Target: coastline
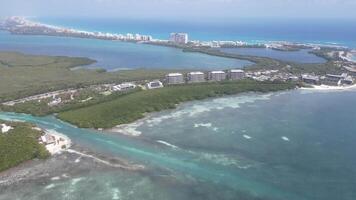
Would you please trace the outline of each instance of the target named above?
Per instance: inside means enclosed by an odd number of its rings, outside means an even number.
[[[303,90],[320,91],[338,91],[355,90],[356,88],[356,83],[355,85],[347,86],[336,86],[320,85],[321,86],[316,85],[312,85],[312,87],[302,87],[299,89]]]

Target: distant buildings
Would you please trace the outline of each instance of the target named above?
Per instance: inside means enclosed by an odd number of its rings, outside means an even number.
[[[136,85],[132,83],[124,83],[117,85],[113,86],[112,90],[115,91],[125,91],[133,89],[137,88],[136,87]]]
[[[223,71],[211,71],[208,76],[209,80],[214,81],[221,81],[226,79],[226,73]]]
[[[152,81],[146,84],[147,89],[155,89],[164,87],[161,81],[157,80],[153,81]]]
[[[228,75],[229,79],[232,80],[239,80],[244,78],[245,76],[245,72],[243,70],[237,69],[231,69],[233,70],[229,70]]]
[[[319,78],[320,77],[316,76],[305,74],[306,75],[302,75],[302,81],[309,84],[313,84],[315,85],[319,84]]]
[[[189,83],[195,83],[204,82],[205,80],[205,74],[203,72],[199,72],[199,71],[197,72],[189,72],[187,75],[188,84]]]
[[[170,38],[169,40],[174,43],[181,44],[187,44],[188,42],[188,34],[186,33],[172,33],[170,34]]]
[[[328,74],[322,79],[321,78],[321,83],[325,85],[331,85],[338,86],[344,84],[352,84],[353,82],[353,80],[351,76],[347,76],[349,75],[346,73],[344,73],[340,75]]]
[[[170,73],[166,75],[166,80],[168,84],[180,84],[184,83],[184,79],[183,74],[179,73]]]

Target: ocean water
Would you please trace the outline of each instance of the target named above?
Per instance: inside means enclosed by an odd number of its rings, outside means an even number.
[[[64,180],[54,180],[48,183],[27,183],[26,187],[16,186],[0,195],[0,199],[24,198],[29,199],[177,199],[209,199],[310,200],[354,200],[356,196],[356,158],[354,152],[356,141],[356,117],[356,109],[354,105],[356,91],[332,92],[315,92],[295,90],[286,92],[263,94],[250,93],[182,104],[176,109],[153,114],[143,121],[131,125],[128,131],[133,130],[142,134],[136,137],[98,133],[92,130],[79,129],[57,120],[53,117],[33,117],[28,115],[8,113],[0,113],[0,119],[12,119],[23,120],[35,123],[42,127],[53,129],[67,135],[75,142],[103,154],[115,155],[146,166],[145,172],[141,173],[119,170],[115,171],[83,173],[80,177],[75,177]]]
[[[10,33],[0,31],[0,51],[15,51],[29,54],[42,55],[64,56],[87,57],[99,61],[87,67],[92,68],[103,68],[110,71],[115,70],[121,70],[142,68],[151,69],[192,69],[213,70],[218,69],[241,68],[253,63],[243,60],[231,59],[206,55],[198,53],[186,53],[179,49],[164,47],[131,43],[114,41],[110,41],[87,39],[60,37],[11,35]]]
[[[344,20],[340,19],[274,19],[227,19],[223,21],[198,21],[193,19],[189,22],[157,20],[114,19],[106,18],[101,19],[75,18],[47,18],[39,17],[33,19],[41,22],[60,26],[69,27],[85,30],[118,33],[136,33],[149,34],[156,38],[163,39],[168,39],[171,32],[185,32],[189,33],[191,39],[196,40],[240,40],[252,43],[275,41],[286,41],[306,43],[313,43],[329,45],[337,45],[346,46],[352,48],[356,48],[356,40],[354,36],[356,35],[355,19]]]
[[[309,53],[311,49],[304,49],[297,51],[280,51],[271,49],[261,48],[221,48],[221,51],[229,53],[235,53],[241,55],[250,55],[257,56],[266,57],[287,61],[302,63],[325,63],[326,61],[325,59]]]

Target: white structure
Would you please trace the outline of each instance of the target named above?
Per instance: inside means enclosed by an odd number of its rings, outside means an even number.
[[[113,91],[125,91],[133,89],[137,88],[136,87],[136,85],[132,83],[124,83],[117,85],[113,86]]]
[[[199,72],[199,71],[197,72],[189,72],[187,75],[188,81],[189,83],[193,83],[204,82],[205,80],[205,74],[203,72]]]
[[[12,129],[14,129],[12,127],[5,124],[1,124],[1,131],[2,133],[6,133]]]
[[[209,72],[209,80],[214,81],[221,81],[226,79],[226,73],[223,71],[213,71]]]
[[[61,103],[62,101],[62,99],[60,98],[54,98],[50,103],[49,101],[48,106],[55,106]]]
[[[175,43],[182,44],[187,44],[188,42],[188,34],[186,33],[171,33],[170,36],[170,41]]]
[[[163,86],[162,82],[158,80],[156,80],[151,82],[150,82],[146,84],[147,89],[153,89],[162,88]]]
[[[184,79],[183,74],[179,73],[170,73],[166,75],[166,80],[168,84],[180,84],[184,83]]]
[[[231,69],[233,70],[229,70],[229,79],[234,80],[239,80],[244,78],[245,76],[245,72],[243,70],[239,69]]]

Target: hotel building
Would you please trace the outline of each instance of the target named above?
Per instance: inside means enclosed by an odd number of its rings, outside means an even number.
[[[199,72],[199,71],[197,72],[190,72],[187,74],[187,78],[189,83],[193,83],[204,82],[205,80],[205,74],[203,72]]]
[[[178,44],[187,44],[188,42],[188,34],[186,33],[171,33],[170,36],[170,41]]]
[[[245,72],[243,70],[237,69],[231,69],[233,70],[229,70],[229,74],[228,75],[230,80],[240,80],[244,78],[245,76]]]
[[[221,81],[226,79],[226,73],[223,71],[213,71],[209,72],[209,80],[214,81]]]
[[[179,73],[170,73],[166,75],[166,82],[169,84],[180,84],[184,83],[184,79],[183,74]]]

